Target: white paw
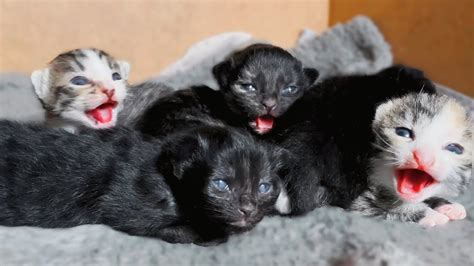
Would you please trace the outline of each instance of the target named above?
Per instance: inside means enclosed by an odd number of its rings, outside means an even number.
[[[465,218],[466,216],[466,211],[463,205],[462,205],[458,203],[451,203],[453,204],[448,204],[442,205],[434,209],[436,211],[446,216],[451,220],[460,220]]]
[[[418,223],[423,226],[426,227],[434,227],[434,226],[446,224],[450,219],[449,217],[443,214],[438,212],[431,209],[430,209],[426,211],[425,216],[425,217],[421,219]]]

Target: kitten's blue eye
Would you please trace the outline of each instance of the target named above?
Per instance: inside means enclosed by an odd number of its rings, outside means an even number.
[[[122,78],[120,74],[116,72],[112,74],[112,79],[115,80],[121,80]]]
[[[452,144],[448,144],[445,148],[447,150],[456,154],[461,155],[463,153],[464,149],[461,145],[454,143],[450,143]]]
[[[409,129],[404,127],[398,127],[396,128],[395,129],[395,133],[399,136],[406,138],[411,138],[412,140],[414,136],[412,130]]]
[[[262,193],[266,193],[270,190],[271,186],[269,183],[261,183],[259,186],[259,192]]]
[[[252,84],[242,84],[241,87],[244,91],[249,92],[255,92],[256,90],[255,86]]]
[[[212,181],[215,187],[220,190],[222,191],[226,191],[229,190],[229,187],[227,182],[221,179],[216,179]]]
[[[75,77],[70,80],[70,81],[72,84],[80,86],[89,84],[90,82],[86,77],[82,76],[75,76]]]
[[[286,87],[286,88],[282,90],[282,95],[287,96],[292,95],[298,92],[299,90],[300,89],[296,86],[290,86]]]

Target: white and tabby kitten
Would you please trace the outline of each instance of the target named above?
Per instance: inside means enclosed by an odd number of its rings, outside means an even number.
[[[118,113],[126,94],[127,83],[130,67],[129,63],[115,59],[105,52],[100,50],[91,48],[92,49],[78,49],[62,53],[52,60],[45,69],[34,71],[31,76],[35,91],[47,112],[47,124],[56,127],[61,127],[74,132],[79,126],[85,126],[93,128],[107,128],[115,125]]]
[[[457,196],[465,190],[471,178],[473,141],[472,136],[473,125],[469,113],[460,105],[446,96],[422,94],[412,94],[386,102],[378,107],[373,125],[373,130],[376,136],[376,143],[377,155],[373,157],[369,179],[369,190],[360,196],[352,205],[352,209],[370,216],[383,216],[388,219],[396,219],[417,222],[427,227],[443,224],[451,220],[465,219],[466,213],[465,209],[461,204],[448,201],[446,198],[451,198]]]

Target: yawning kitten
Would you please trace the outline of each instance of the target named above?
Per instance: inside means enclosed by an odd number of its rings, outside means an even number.
[[[33,72],[31,78],[36,92],[47,112],[47,122],[52,126],[65,128],[73,131],[78,127],[83,125],[94,128],[107,128],[115,125],[118,112],[125,97],[130,66],[127,62],[116,60],[103,51],[95,49],[76,49],[59,55],[44,69]]]
[[[419,94],[413,94],[404,97],[388,101],[377,108],[373,128],[376,135],[376,141],[377,155],[372,159],[369,180],[370,189],[354,202],[352,209],[359,211],[366,215],[376,216],[380,215],[390,219],[400,219],[404,221],[414,221],[426,226],[433,226],[446,223],[450,220],[462,219],[467,215],[463,206],[457,203],[452,203],[445,199],[457,196],[465,190],[470,180],[472,168],[472,156],[473,142],[472,133],[473,125],[466,110],[454,101],[446,96]]]
[[[252,131],[263,134],[271,130],[273,126],[273,119],[283,114],[304,92],[308,88],[314,83],[318,75],[316,70],[303,68],[302,64],[283,49],[274,46],[261,44],[251,46],[230,56],[227,60],[214,67],[213,71],[220,87],[220,91],[215,91],[207,87],[196,87],[178,91],[168,96],[157,100],[145,113],[136,125],[141,131],[157,136],[166,134],[187,127],[192,124],[226,124],[238,127],[251,127]]]
[[[218,127],[195,128],[175,134],[161,141],[145,138],[139,133],[121,127],[101,130],[86,129],[78,136],[65,131],[37,126],[26,126],[10,122],[0,122],[0,225],[13,226],[70,227],[85,224],[105,224],[129,234],[161,238],[168,242],[183,243],[215,244],[224,241],[229,234],[250,230],[268,213],[272,210],[281,188],[281,182],[276,173],[280,164],[280,151],[258,143],[246,132]]]
[[[267,140],[277,144],[292,153],[285,164],[291,169],[283,178],[286,185],[286,190],[289,200],[289,205],[277,207],[282,212],[294,215],[303,214],[323,205],[333,205],[348,208],[355,198],[359,196],[367,187],[368,168],[374,137],[371,127],[372,121],[375,115],[376,106],[392,98],[402,96],[412,92],[434,92],[434,86],[419,70],[396,66],[384,70],[374,75],[358,75],[332,78],[322,82],[306,92],[280,119],[273,131],[263,136]]]

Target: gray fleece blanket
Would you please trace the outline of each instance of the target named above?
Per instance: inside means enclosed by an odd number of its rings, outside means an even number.
[[[474,259],[474,185],[459,200],[466,208],[468,214],[466,220],[451,222],[438,228],[424,229],[417,225],[363,217],[337,208],[319,208],[304,217],[295,218],[267,217],[253,230],[245,234],[232,237],[229,242],[219,246],[206,248],[193,245],[172,245],[156,239],[130,236],[101,225],[88,225],[65,229],[45,229],[29,227],[0,227],[0,265],[197,265],[473,265]],[[373,23],[365,17],[358,17],[347,24],[339,25],[319,35],[308,30],[304,30],[291,52],[307,65],[321,70],[322,78],[343,74],[372,73],[393,63],[389,46]],[[211,75],[211,67],[237,48],[259,41],[244,33],[228,33],[211,38],[194,45],[182,59],[145,84],[156,89],[133,89],[128,104],[140,104],[145,105],[171,87],[180,88],[203,83],[215,88],[216,84]],[[0,98],[3,92],[28,87],[16,85],[18,81],[29,79],[24,76],[1,75],[0,80]],[[449,94],[473,110],[473,100],[444,87],[440,87],[441,92]],[[38,117],[36,111],[32,110],[31,119]]]

